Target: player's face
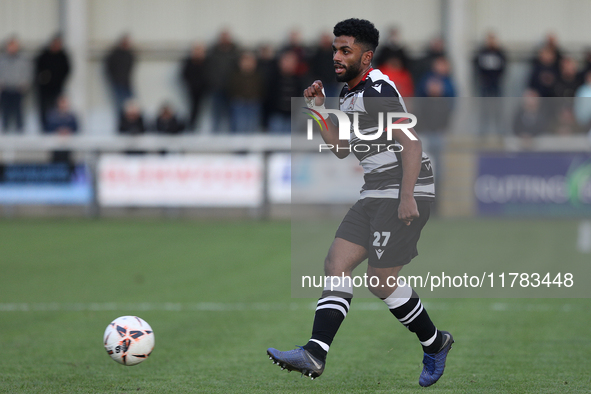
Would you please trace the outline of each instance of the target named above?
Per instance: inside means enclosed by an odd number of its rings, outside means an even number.
[[[354,37],[346,36],[337,36],[333,42],[333,59],[337,82],[348,82],[358,76],[362,71],[362,56],[366,51],[359,45],[355,43]]]

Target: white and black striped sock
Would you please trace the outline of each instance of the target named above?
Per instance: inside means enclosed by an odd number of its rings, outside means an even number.
[[[329,278],[321,297],[318,301],[316,309],[311,339],[303,348],[307,350],[319,359],[324,360],[331,344],[341,324],[344,320],[349,310],[352,298],[352,284],[350,280],[338,287],[331,287]]]
[[[409,285],[397,287],[395,291],[390,296],[384,300],[391,312],[403,325],[416,334],[423,348],[426,353],[436,353],[441,346],[443,338],[441,333],[437,330],[420,300],[416,292]]]

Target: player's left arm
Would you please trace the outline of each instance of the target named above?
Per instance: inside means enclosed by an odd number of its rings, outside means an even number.
[[[417,139],[412,141],[401,129],[393,129],[393,136],[398,143],[402,146],[401,159],[402,163],[403,173],[400,189],[400,202],[398,210],[398,216],[406,225],[410,225],[412,220],[419,217],[418,207],[414,195],[414,190],[422,165],[422,144],[413,128],[408,129]]]
[[[414,218],[418,218],[419,214],[416,202],[414,198],[414,190],[422,165],[422,144],[415,131],[411,128],[406,129],[394,128],[392,131],[394,140],[398,142],[402,147],[401,158],[402,163],[403,175],[400,187],[400,202],[398,212],[398,217],[408,226]],[[372,116],[376,116],[381,112],[385,114],[388,112],[406,112],[399,98],[399,94],[393,87],[386,83],[376,83],[376,88],[381,84],[381,89],[370,88],[366,89],[367,107]],[[408,129],[417,139],[412,141],[405,132]],[[407,123],[403,119],[401,123]]]

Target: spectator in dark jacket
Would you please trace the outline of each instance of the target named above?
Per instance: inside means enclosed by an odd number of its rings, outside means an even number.
[[[560,71],[555,86],[555,97],[574,97],[577,90],[582,83],[578,73],[576,61],[572,57],[566,56],[562,58],[560,65]]]
[[[537,60],[534,64],[529,83],[529,88],[535,90],[540,97],[554,97],[558,71],[556,67],[556,53],[551,47],[544,47],[539,50]]]
[[[194,45],[189,56],[184,59],[182,67],[182,77],[188,90],[190,101],[190,112],[188,126],[189,130],[195,130],[196,123],[201,107],[201,103],[207,89],[207,81],[209,77],[206,68],[206,47],[199,43]]]
[[[61,96],[56,100],[56,104],[55,108],[48,112],[47,118],[46,129],[46,133],[54,133],[62,135],[68,135],[78,133],[78,121],[76,116],[72,110],[71,110],[69,101],[66,96]]]
[[[131,41],[129,35],[124,35],[118,42],[116,46],[109,52],[105,60],[107,76],[112,89],[115,101],[115,107],[118,114],[122,113],[125,102],[133,97],[132,78],[132,73],[135,61],[135,56],[132,50]]]
[[[257,70],[263,79],[263,91],[267,93],[271,79],[276,66],[275,51],[274,47],[268,43],[264,43],[257,48]],[[269,118],[268,107],[263,103],[261,115],[261,123],[262,129],[266,130],[268,127],[268,122]]]
[[[535,56],[532,60],[532,64],[534,68],[538,65],[539,61],[538,55],[540,50],[544,48],[548,49],[553,55],[553,65],[555,70],[558,70],[563,56],[564,51],[560,48],[556,34],[550,31],[546,36],[542,43],[536,48],[535,52]]]
[[[225,29],[220,34],[218,40],[210,49],[207,59],[207,77],[211,88],[212,102],[213,127],[215,132],[225,131],[230,119],[229,110],[229,99],[227,93],[227,81],[231,73],[236,70],[239,53],[238,47],[233,40],[229,30]]]
[[[250,52],[246,52],[241,55],[239,62],[239,69],[230,76],[228,88],[231,108],[231,130],[233,133],[240,132],[252,133],[260,130],[261,120],[261,109],[263,97],[263,79],[257,70],[257,60],[255,55]]]
[[[501,79],[504,73],[506,65],[506,57],[504,51],[498,43],[497,36],[491,32],[487,34],[485,44],[479,50],[474,60],[475,68],[477,72],[480,94],[481,97],[497,97],[502,96],[501,87]]]
[[[79,127],[77,117],[73,111],[71,110],[69,100],[64,95],[57,98],[55,107],[49,111],[46,117],[46,127],[44,132],[48,134],[57,134],[61,136],[69,136],[77,133]],[[55,150],[51,152],[52,162],[70,163],[72,160],[71,155],[71,151],[67,150]]]
[[[479,49],[474,59],[474,65],[479,96],[488,99],[480,99],[476,101],[479,107],[479,115],[478,128],[479,134],[483,135],[488,134],[497,134],[501,132],[502,128],[501,121],[502,116],[501,101],[493,98],[503,96],[502,87],[502,78],[505,72],[506,66],[506,60],[505,51],[500,47],[495,33],[489,32],[486,36],[485,42]]]
[[[288,50],[282,54],[278,61],[278,66],[271,79],[266,98],[266,103],[269,113],[269,132],[274,133],[291,133],[291,97],[300,97],[305,88],[304,81],[297,75],[298,59],[297,54]]]
[[[157,119],[155,127],[156,131],[162,134],[174,135],[178,135],[183,131],[185,126],[183,122],[179,119],[173,108],[170,104],[166,103],[160,109]]]
[[[63,92],[66,81],[71,69],[69,57],[63,47],[62,37],[58,35],[51,40],[48,46],[44,48],[35,60],[35,85],[37,94],[41,126],[43,130],[48,130],[47,119],[48,112],[56,106],[58,98]]]
[[[144,134],[146,130],[140,108],[136,102],[132,100],[128,100],[124,106],[124,110],[120,116],[119,129],[120,134],[135,135]]]

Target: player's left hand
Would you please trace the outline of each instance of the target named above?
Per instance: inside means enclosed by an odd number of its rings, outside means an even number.
[[[408,226],[411,224],[412,220],[418,218],[419,216],[418,208],[414,197],[409,197],[405,198],[401,198],[398,210],[398,218],[402,221]]]
[[[314,99],[315,106],[320,106],[324,105],[325,99],[325,93],[322,82],[321,80],[315,80],[313,84],[304,90],[304,96],[307,100]]]

